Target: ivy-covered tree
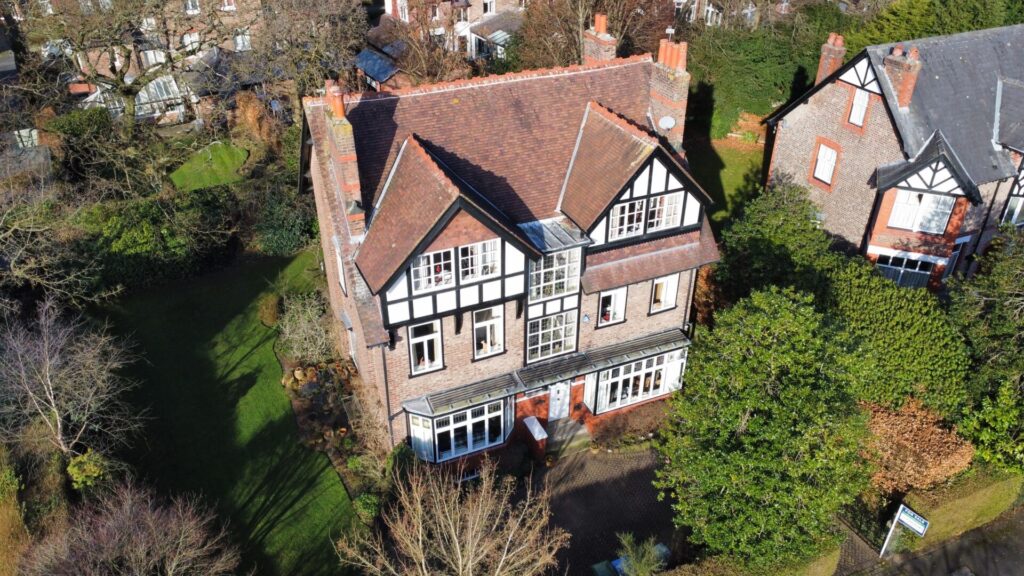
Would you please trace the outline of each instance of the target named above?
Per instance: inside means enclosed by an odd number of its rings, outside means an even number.
[[[954,282],[951,291],[951,315],[964,332],[972,363],[972,378],[984,399],[963,424],[962,429],[976,444],[982,458],[1009,466],[1024,468],[1024,230],[1007,230],[991,244],[986,254],[981,258],[978,273],[969,279]]]
[[[811,296],[775,289],[757,292],[716,316],[716,329],[699,331],[690,352],[685,388],[671,400],[670,417],[657,447],[666,463],[659,471],[655,485],[672,501],[676,524],[692,528],[691,541],[755,566],[796,561],[810,556],[835,541],[833,515],[865,486],[865,475],[858,449],[865,430],[853,398],[846,391],[824,317],[814,309]]]

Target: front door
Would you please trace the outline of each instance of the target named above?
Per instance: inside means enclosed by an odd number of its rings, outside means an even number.
[[[548,421],[554,421],[567,417],[569,415],[570,395],[570,382],[563,382],[551,385],[549,395],[549,414]]]

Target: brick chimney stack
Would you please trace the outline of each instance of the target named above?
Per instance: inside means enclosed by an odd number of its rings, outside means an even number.
[[[686,114],[690,76],[686,69],[687,61],[687,44],[683,42],[673,42],[667,39],[661,39],[658,55],[651,80],[650,93],[651,112],[656,131],[670,141],[675,150],[682,150],[683,137],[685,128]]]
[[[345,104],[343,90],[332,80],[326,80],[325,85],[325,95],[324,100],[327,105],[331,159],[334,164],[337,184],[343,195],[350,234],[353,239],[360,239],[365,234],[365,212],[362,206],[361,189],[352,123],[345,117]]]
[[[607,32],[607,15],[599,13],[594,15],[594,23],[592,28],[583,33],[583,61],[584,65],[604,61],[608,61],[616,58],[616,39]]]
[[[846,53],[845,39],[842,35],[835,33],[830,33],[829,37],[826,43],[822,45],[818,69],[815,82],[815,85],[819,84],[842,66],[844,62]]]
[[[912,100],[913,93],[922,67],[919,51],[916,47],[911,48],[909,54],[905,52],[902,44],[897,44],[883,60],[883,67],[894,89],[899,108],[904,109],[908,108]]]

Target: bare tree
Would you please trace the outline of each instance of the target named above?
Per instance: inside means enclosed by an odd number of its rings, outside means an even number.
[[[334,353],[334,338],[330,330],[331,322],[328,316],[326,303],[319,291],[306,294],[294,294],[286,295],[284,301],[284,312],[279,321],[278,327],[284,352],[293,359],[300,362],[313,363],[328,360]]]
[[[396,576],[448,574],[454,576],[481,574],[496,576],[530,576],[543,574],[557,567],[556,554],[568,543],[569,535],[562,529],[549,527],[551,513],[546,490],[538,492],[528,489],[517,499],[515,481],[500,477],[493,462],[485,461],[481,468],[479,478],[471,487],[460,483],[463,470],[455,468],[442,469],[414,464],[407,478],[397,481],[394,501],[383,517],[388,537],[359,530],[348,533],[337,543],[342,564],[358,568],[372,576]]]
[[[89,330],[81,317],[62,317],[55,299],[49,298],[40,303],[34,325],[28,327],[10,318],[0,334],[0,442],[45,441],[66,458],[81,453],[86,446],[101,450],[113,444],[125,442],[129,434],[138,428],[141,417],[125,403],[124,395],[134,385],[119,373],[131,360],[124,344],[105,329]],[[43,438],[25,438],[29,433]]]
[[[394,39],[403,43],[404,47],[397,60],[400,68],[416,84],[441,82],[467,77],[471,72],[466,60],[465,51],[460,44],[458,36],[455,34],[457,15],[456,9],[451,7],[451,3],[437,3],[430,0],[410,0],[408,5],[409,15],[408,24],[392,18],[388,24],[394,27]],[[436,13],[431,9],[436,6]]]
[[[20,574],[27,576],[113,576],[121,575],[214,576],[233,574],[239,563],[239,554],[230,544],[227,531],[217,528],[217,518],[194,499],[176,498],[168,502],[157,497],[150,491],[132,483],[122,483],[76,512],[66,530],[55,532],[31,548],[22,561]]]

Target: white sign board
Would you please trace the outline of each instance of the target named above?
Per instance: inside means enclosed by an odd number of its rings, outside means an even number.
[[[880,557],[884,556],[885,551],[891,539],[894,530],[897,524],[901,524],[912,531],[920,537],[924,536],[929,526],[929,521],[901,503],[899,508],[880,552]]]

